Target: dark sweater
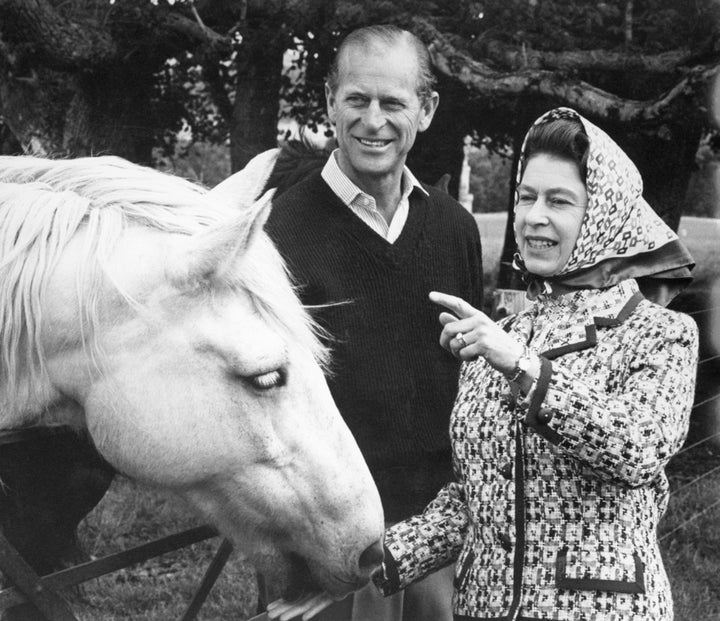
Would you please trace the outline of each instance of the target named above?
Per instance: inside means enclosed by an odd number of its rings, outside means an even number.
[[[481,240],[473,217],[448,195],[428,187],[429,198],[417,189],[411,193],[409,215],[400,237],[392,245],[371,229],[346,207],[317,173],[276,198],[266,228],[300,287],[300,297],[307,306],[345,302],[315,311],[315,318],[331,334],[332,364],[328,381],[334,400],[357,441],[378,486],[388,520],[396,521],[421,510],[452,476],[450,461],[449,417],[457,388],[459,362],[439,346],[439,309],[428,300],[429,291],[436,290],[459,296],[480,308],[482,296]]]

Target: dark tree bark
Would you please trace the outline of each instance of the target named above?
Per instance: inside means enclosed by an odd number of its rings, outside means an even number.
[[[712,82],[718,74],[718,64],[702,66],[687,70],[685,77],[667,91],[654,98],[643,101],[623,98],[603,90],[582,80],[548,70],[525,69],[510,73],[497,71],[457,50],[440,36],[429,44],[435,67],[443,74],[457,80],[468,87],[477,96],[483,96],[500,102],[524,96],[541,97],[551,101],[561,102],[592,118],[608,119],[620,123],[636,123],[643,126],[660,125],[663,121],[695,114],[700,121],[703,88]]]
[[[581,70],[586,71],[605,71],[614,73],[637,72],[666,75],[668,71],[685,66],[702,55],[688,48],[678,49],[652,55],[644,54],[632,54],[603,50],[575,50],[556,52],[534,50],[530,48],[520,49],[516,46],[493,40],[478,45],[478,50],[486,60],[509,71],[517,71],[523,69],[535,69],[569,71]]]
[[[231,165],[233,171],[240,170],[257,154],[277,145],[277,129],[282,65],[286,42],[264,29],[246,31],[238,60],[238,74],[231,128]]]
[[[120,4],[56,5],[46,0],[1,0],[0,5],[0,108],[5,123],[25,151],[42,155],[75,156],[110,153],[147,164],[158,121],[149,115],[156,82],[154,74],[172,53],[199,46],[215,50],[229,50],[230,40],[189,16],[167,9],[155,8],[148,2],[131,2]]]
[[[437,86],[442,93],[438,109],[428,130],[417,135],[416,142],[408,156],[408,166],[421,181],[433,185],[446,173],[450,173],[449,193],[457,199],[458,195],[460,177],[464,155],[463,150],[463,140],[469,129],[459,108],[465,96],[464,89],[454,81],[443,79]]]

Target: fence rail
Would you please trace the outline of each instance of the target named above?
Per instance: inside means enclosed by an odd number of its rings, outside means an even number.
[[[38,576],[20,556],[0,531],[0,568],[15,584],[0,591],[0,612],[30,601],[49,621],[77,621],[65,602],[56,594],[60,590],[74,586],[101,576],[217,536],[217,530],[209,526],[200,526],[174,534],[98,559],[93,560],[44,576]],[[194,619],[233,549],[228,540],[223,540],[202,582],[181,621],[189,621]]]

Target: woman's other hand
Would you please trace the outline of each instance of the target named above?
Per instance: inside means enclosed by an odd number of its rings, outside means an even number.
[[[267,609],[268,616],[271,620],[288,621],[296,618],[300,616],[303,621],[309,620],[326,608],[335,601],[325,592],[307,595],[297,600],[288,602],[282,599],[277,600],[268,604]]]
[[[434,291],[429,294],[430,300],[451,312],[441,312],[439,320],[443,327],[440,337],[440,345],[461,360],[472,360],[481,355],[495,369],[509,376],[515,371],[516,364],[524,351],[523,346],[506,332],[484,313],[458,297]]]

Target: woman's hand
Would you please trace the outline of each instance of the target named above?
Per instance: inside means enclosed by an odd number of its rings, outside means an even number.
[[[429,295],[431,301],[451,311],[440,313],[439,320],[443,327],[440,338],[440,345],[461,360],[472,360],[481,355],[495,369],[509,376],[515,371],[515,366],[524,351],[523,346],[506,332],[485,314],[459,297],[433,291]]]
[[[336,601],[325,592],[307,595],[295,601],[288,602],[282,599],[271,602],[267,607],[268,616],[271,620],[288,621],[302,615],[302,620],[307,621]]]

